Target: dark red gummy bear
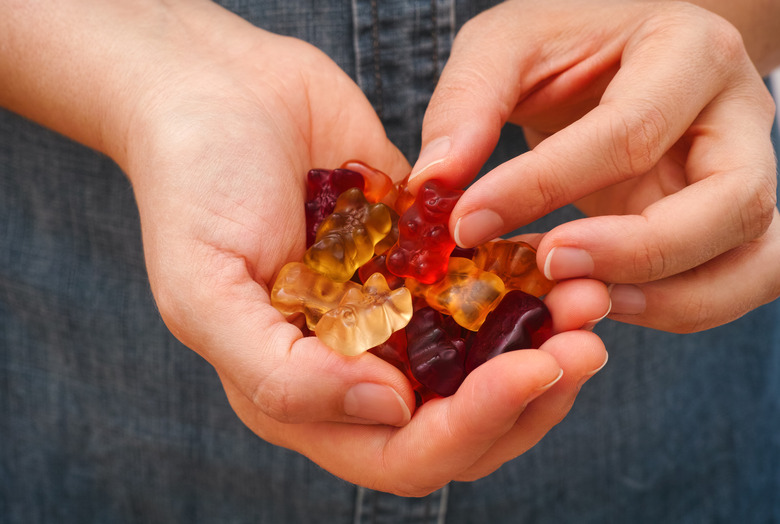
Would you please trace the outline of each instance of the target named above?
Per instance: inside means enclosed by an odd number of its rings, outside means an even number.
[[[307,175],[307,199],[305,204],[307,244],[307,248],[314,244],[317,230],[324,219],[332,213],[335,207],[335,203],[339,195],[350,188],[358,188],[363,191],[365,182],[362,174],[346,169],[336,169],[332,170],[320,169],[311,169]]]
[[[397,242],[387,253],[386,263],[389,270],[397,276],[414,278],[422,283],[430,284],[439,280],[446,274],[449,257],[455,246],[455,241],[450,237],[448,225],[451,212],[463,191],[447,188],[438,181],[430,180],[421,188],[413,204],[399,219],[399,237]]]
[[[466,343],[460,335],[462,328],[430,307],[425,307],[416,311],[406,328],[408,360],[413,378],[428,389],[441,396],[449,396],[456,392],[465,377]]]
[[[496,308],[488,316],[474,337],[467,356],[465,370],[469,373],[486,361],[500,354],[513,350],[537,348],[551,336],[552,320],[550,313],[543,301],[536,297],[519,290],[514,290],[507,293]]]

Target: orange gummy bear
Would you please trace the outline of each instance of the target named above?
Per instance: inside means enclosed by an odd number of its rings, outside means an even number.
[[[473,259],[476,266],[483,270],[492,272],[500,277],[508,290],[520,290],[537,297],[545,295],[553,288],[556,282],[547,279],[537,267],[536,258],[536,250],[530,245],[524,242],[518,241],[500,240],[486,243],[476,247]]]
[[[484,321],[490,311],[496,307],[505,292],[505,285],[498,276],[490,272],[481,270],[470,259],[458,257],[450,257],[446,274],[442,279],[432,284],[423,284],[412,278],[407,278],[405,284],[415,296],[423,297],[429,306],[444,314],[449,315],[461,326],[472,331],[477,331]]]

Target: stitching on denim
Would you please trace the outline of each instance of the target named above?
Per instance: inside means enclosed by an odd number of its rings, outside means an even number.
[[[351,0],[352,11],[353,33],[353,45],[355,57],[355,79],[361,90],[366,91],[362,77],[362,60],[360,47],[359,30],[360,26],[359,19],[359,11],[358,0]]]
[[[440,490],[440,498],[439,503],[437,524],[446,524],[446,518],[448,502],[450,484],[445,484]]]
[[[363,506],[366,490],[367,489],[361,486],[356,486],[355,510],[354,513],[353,524],[360,524],[362,520],[363,516]]]
[[[381,58],[379,36],[379,19],[378,4],[377,0],[371,0],[371,12],[372,26],[371,30],[373,59],[373,69],[375,81],[375,93],[376,95],[375,108],[380,120],[383,115],[383,90],[381,70]]]
[[[430,0],[430,5],[432,29],[432,52],[433,74],[433,84],[436,85],[438,81],[439,73],[439,34],[438,21],[437,0]]]

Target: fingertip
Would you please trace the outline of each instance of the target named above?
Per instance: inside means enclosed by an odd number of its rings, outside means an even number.
[[[452,139],[448,136],[441,136],[431,141],[426,145],[423,148],[409,175],[407,183],[410,190],[414,193],[423,181],[420,177],[427,172],[431,171],[438,165],[446,161],[452,145]]]
[[[382,424],[396,426],[403,426],[411,420],[411,411],[402,397],[392,388],[386,385],[371,383],[359,383],[349,388],[345,396],[343,405],[345,414],[362,420],[368,423]]]
[[[609,314],[613,306],[607,285],[599,280],[582,278],[564,281],[557,283],[544,299],[545,303],[550,310],[553,318],[553,332],[558,333],[566,331],[581,329],[591,329]]]

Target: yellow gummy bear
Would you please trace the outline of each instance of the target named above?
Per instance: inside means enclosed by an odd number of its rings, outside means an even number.
[[[493,272],[502,279],[508,291],[513,290],[521,290],[529,294],[539,297],[547,294],[557,282],[548,279],[539,271],[536,261],[536,250],[530,245],[524,242],[516,241],[499,240],[499,241],[488,242],[477,247],[473,259],[476,266],[483,270]]]
[[[358,355],[386,341],[396,331],[404,328],[412,317],[413,305],[411,294],[407,288],[390,289],[384,276],[380,273],[373,273],[361,288],[350,288],[342,298],[338,306],[322,316],[315,329],[315,333],[320,340],[337,352],[350,356]]]
[[[448,262],[447,272],[443,278],[432,284],[423,284],[412,278],[406,278],[405,285],[416,296],[423,297],[429,306],[444,314],[450,315],[461,326],[472,331],[477,331],[487,316],[498,304],[505,292],[505,285],[497,275],[480,269],[470,259],[458,257],[451,257]]]
[[[392,227],[392,219],[390,209],[383,203],[370,204],[359,189],[355,188],[343,192],[338,198],[333,213],[324,220],[318,229],[314,244],[304,254],[304,262],[314,270],[338,282],[347,282],[358,268],[372,258],[376,244],[386,236]]]
[[[337,306],[345,294],[351,289],[360,289],[360,285],[354,282],[336,282],[313,270],[302,262],[290,262],[283,267],[276,279],[271,294],[271,304],[287,318],[302,313],[306,319],[307,327],[313,330],[322,316],[329,311]]]

